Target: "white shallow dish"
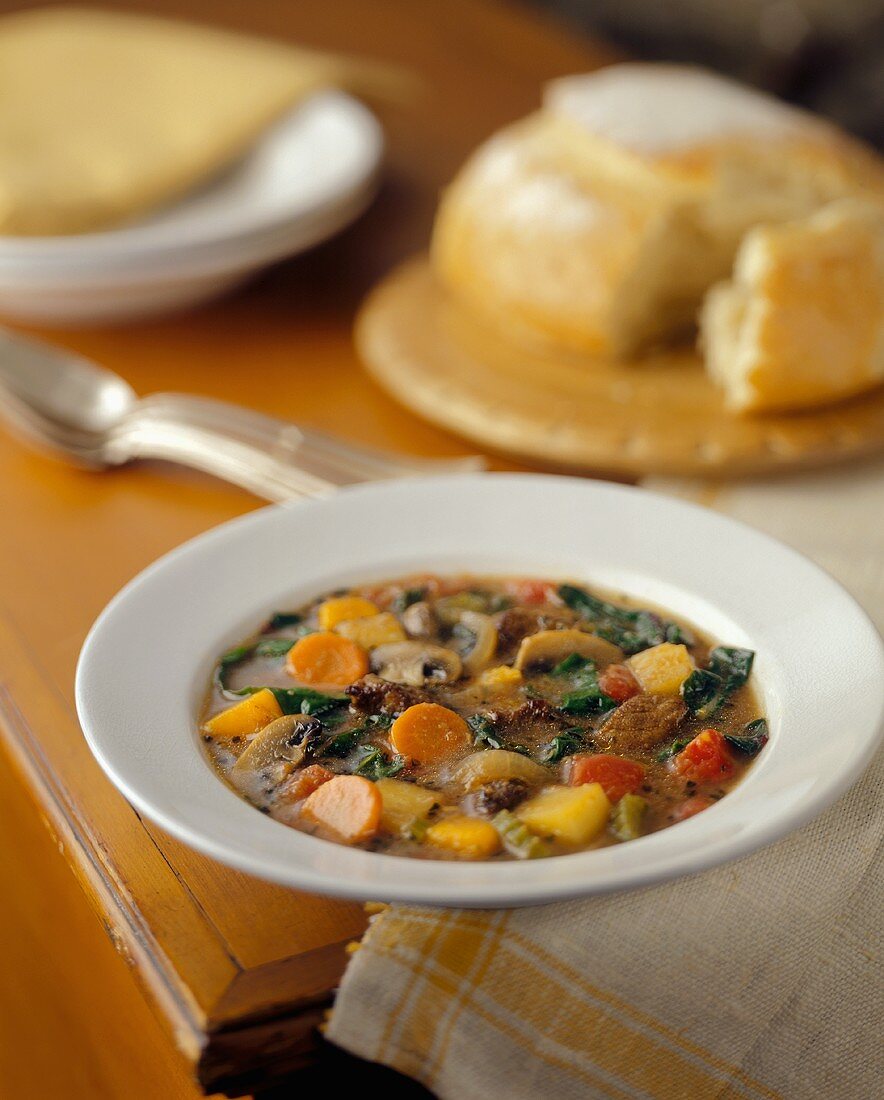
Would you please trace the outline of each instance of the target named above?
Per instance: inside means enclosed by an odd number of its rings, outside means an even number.
[[[360,213],[373,196],[383,149],[383,134],[375,117],[360,102],[341,92],[324,92],[309,98],[269,130],[237,165],[199,192],[144,221],[104,232],[56,237],[0,237],[0,312],[7,318],[61,324],[128,320],[190,305],[223,292],[270,263],[306,249],[340,230]]]
[[[785,835],[823,810],[859,776],[880,738],[884,716],[884,645],[863,611],[832,578],[792,550],[748,527],[704,509],[635,488],[563,477],[489,474],[389,482],[343,490],[325,499],[268,508],[230,522],[171,552],[132,581],[101,614],[85,643],[77,673],[77,707],[88,742],[107,774],[137,808],[171,833],[209,856],[262,878],[322,894],[447,906],[496,907],[523,905],[639,887],[695,872],[746,854]],[[527,862],[475,863],[424,861],[352,849],[300,833],[262,815],[226,787],[211,770],[198,744],[197,715],[215,656],[253,630],[272,610],[296,606],[326,588],[421,570],[523,573],[575,579],[624,592],[674,610],[725,642],[757,650],[754,679],[771,726],[771,740],[738,788],[702,815],[633,842],[568,856]]]

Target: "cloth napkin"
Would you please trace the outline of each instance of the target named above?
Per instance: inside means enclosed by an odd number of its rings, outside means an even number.
[[[863,1100],[882,1095],[884,994],[881,965],[883,896],[882,865],[884,753],[880,752],[860,781],[824,816],[773,846],[725,867],[639,892],[514,911],[451,911],[395,906],[378,912],[346,971],[326,1037],[363,1058],[383,1063],[419,1080],[440,1097],[458,1100],[506,1098],[708,1100],[713,1098]],[[843,470],[732,487],[653,485],[736,516],[796,546],[834,574],[884,628],[884,465],[878,462]]]

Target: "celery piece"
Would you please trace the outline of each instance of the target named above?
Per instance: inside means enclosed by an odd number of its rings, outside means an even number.
[[[619,801],[612,812],[611,825],[612,831],[617,838],[622,841],[637,839],[642,833],[642,822],[648,807],[647,800],[635,794],[626,794]]]
[[[504,809],[498,812],[492,819],[492,823],[499,833],[507,850],[513,855],[519,858],[541,858],[552,854],[549,845],[540,838],[531,833],[527,826],[508,810]]]

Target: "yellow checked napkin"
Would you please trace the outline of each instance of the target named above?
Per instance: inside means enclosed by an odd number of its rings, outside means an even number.
[[[884,1078],[882,950],[882,865],[884,753],[880,753],[859,783],[829,812],[794,835],[739,862],[667,885],[618,896],[512,911],[445,911],[393,906],[377,915],[344,976],[327,1037],[361,1057],[388,1064],[450,1100],[644,1098],[659,1100],[867,1100],[880,1095]],[[884,628],[884,465],[719,489],[664,485],[651,486],[696,499],[766,530],[810,555],[837,577]]]

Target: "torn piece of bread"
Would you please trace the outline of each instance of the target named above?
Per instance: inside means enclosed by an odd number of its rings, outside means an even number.
[[[152,210],[204,182],[242,155],[259,134],[308,92],[348,79],[352,65],[286,44],[155,17],[73,8],[52,8],[0,17],[0,235],[70,234],[108,227]],[[356,73],[371,78],[370,65]]]
[[[751,226],[806,215],[832,199],[868,191],[884,194],[884,167],[874,153],[821,120],[702,70],[656,64],[626,64],[556,81],[547,87],[542,110],[495,135],[473,155],[443,196],[432,239],[432,264],[444,285],[470,307],[512,334],[583,352],[626,355],[690,329],[706,288],[729,273],[740,239]]]
[[[733,280],[719,284],[709,292],[701,314],[701,340],[710,376],[724,389],[728,406],[738,411],[796,409],[830,402],[859,393],[884,382],[884,206],[856,200],[841,200],[803,220],[751,230],[738,252]]]

